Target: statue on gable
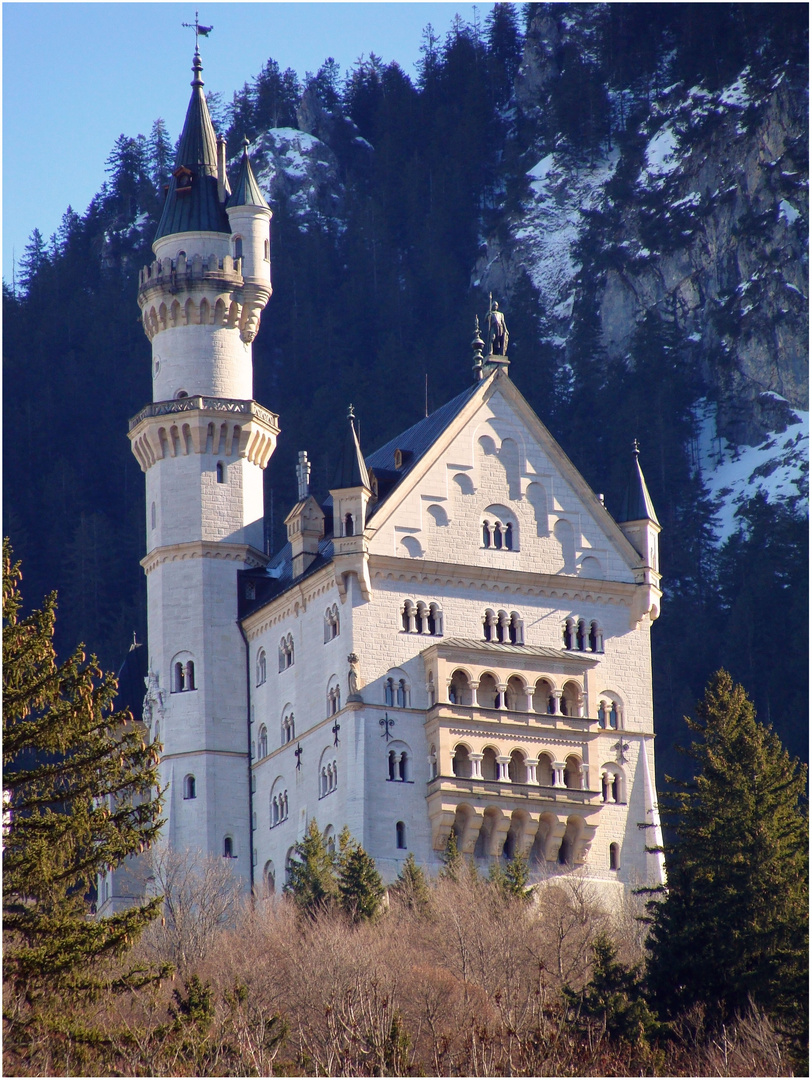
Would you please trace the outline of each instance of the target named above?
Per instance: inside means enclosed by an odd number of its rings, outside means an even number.
[[[488,315],[489,324],[490,354],[494,355],[507,356],[507,352],[509,337],[504,314],[499,309],[498,303],[492,299],[492,294],[489,294],[490,304]]]

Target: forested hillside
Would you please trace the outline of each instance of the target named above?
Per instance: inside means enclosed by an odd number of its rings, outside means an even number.
[[[211,112],[234,157],[247,134],[258,176],[271,204],[274,291],[254,347],[255,398],[279,414],[283,434],[266,475],[266,533],[273,548],[284,539],[283,519],[296,497],[294,462],[301,448],[314,460],[314,488],[325,491],[349,401],[360,419],[362,446],[368,453],[424,414],[457,393],[469,379],[474,315],[483,316],[491,289],[508,317],[512,378],[612,512],[620,506],[634,437],[660,520],[665,599],[652,634],[660,771],[683,769],[672,748],[710,673],[724,664],[795,755],[807,756],[807,556],[805,447],[801,422],[807,401],[807,7],[801,4],[496,5],[481,26],[456,21],[446,34],[427,27],[416,77],[370,53],[344,75],[329,57],[316,74],[281,71],[273,58],[236,93],[210,93]],[[174,150],[163,118],[146,135],[122,135],[99,170],[100,190],[83,214],[68,207],[56,236],[33,233],[13,290],[4,284],[4,527],[26,569],[26,595],[60,589],[60,651],[82,639],[99,649],[103,665],[118,667],[135,633],[145,638],[144,480],[127,441],[127,419],[151,398],[149,351],[136,304],[138,269],[147,262]],[[758,464],[728,484],[730,469],[758,450]]]

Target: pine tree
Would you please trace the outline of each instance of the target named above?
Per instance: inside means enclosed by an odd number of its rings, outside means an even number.
[[[148,744],[128,713],[112,712],[117,686],[112,675],[102,673],[93,657],[86,663],[81,647],[59,666],[53,646],[56,595],[47,596],[42,608],[22,617],[21,571],[6,540],[3,551],[3,777],[4,799],[3,908],[4,1037],[6,1052],[21,1053],[53,1020],[64,1030],[71,1021],[71,1002],[83,1000],[114,984],[121,990],[152,977],[141,969],[113,973],[113,962],[122,956],[160,909],[160,897],[105,918],[91,919],[90,899],[99,873],[146,849],[155,839],[161,826],[157,771],[158,747]]]
[[[338,861],[338,889],[341,899],[341,906],[354,923],[373,920],[379,911],[386,892],[372,857],[359,845],[353,842],[345,842]]]
[[[396,880],[391,887],[391,892],[400,904],[412,911],[423,915],[428,911],[430,904],[430,892],[424,871],[415,861],[414,855],[410,852],[407,857]]]
[[[295,847],[293,860],[290,867],[289,879],[284,891],[293,898],[294,902],[303,914],[313,918],[319,913],[332,907],[338,899],[338,886],[336,882],[334,860],[316,823],[315,819],[311,819],[304,837]]]
[[[806,1054],[808,994],[808,822],[804,804],[806,768],[790,757],[772,730],[757,722],[753,705],[726,671],[716,672],[688,727],[699,736],[687,751],[697,770],[696,780],[677,784],[661,803],[664,820],[677,838],[665,848],[668,882],[662,899],[649,905],[652,922],[649,940],[648,987],[653,1002],[666,1017],[674,1016],[698,1003],[705,1006],[712,1021],[725,1022],[756,1004],[792,1039],[798,1065]]]

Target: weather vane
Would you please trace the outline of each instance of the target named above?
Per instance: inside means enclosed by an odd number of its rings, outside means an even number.
[[[199,23],[198,15],[198,11],[195,12],[195,24],[186,23],[182,23],[182,27],[195,29],[196,37],[196,50],[198,45],[198,40],[200,36],[207,37],[213,28],[213,26],[204,26]]]

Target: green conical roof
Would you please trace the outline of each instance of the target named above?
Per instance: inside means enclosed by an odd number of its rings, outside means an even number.
[[[192,231],[211,231],[231,234],[224,203],[219,198],[217,180],[217,144],[214,130],[203,90],[202,67],[199,53],[196,48],[193,63],[192,95],[189,103],[173,171],[155,239],[176,233]]]
[[[260,190],[253,173],[248,153],[248,141],[246,137],[243,143],[243,153],[240,165],[240,169],[233,192],[227,203],[227,207],[246,206],[255,206],[270,209]]]
[[[639,462],[639,447],[635,439],[633,453],[633,464],[620,512],[616,520],[620,522],[628,522],[648,519],[659,525],[653,505]]]

